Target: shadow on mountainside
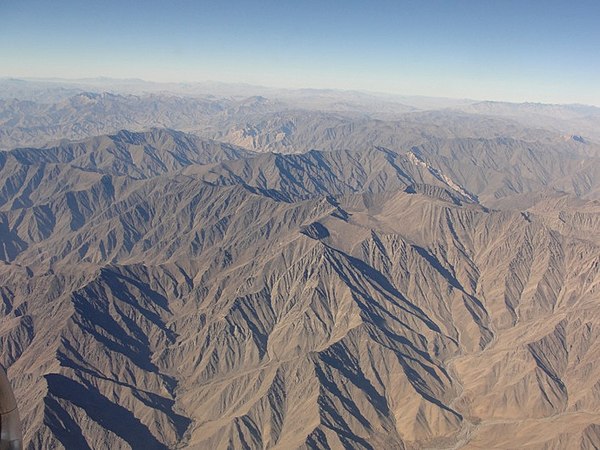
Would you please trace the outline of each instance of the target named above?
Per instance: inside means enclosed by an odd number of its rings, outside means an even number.
[[[105,397],[95,388],[85,386],[58,374],[49,374],[45,376],[50,394],[64,400],[84,410],[90,418],[104,428],[115,434],[125,441],[133,448],[139,448],[140,443],[144,442],[144,448],[151,449],[167,449],[167,447],[156,439],[145,425],[140,422],[132,413],[123,407],[112,402]],[[72,419],[65,422],[58,420],[56,422],[52,421],[48,424],[57,437],[66,448],[90,448],[78,425]],[[50,399],[50,407],[54,401],[56,406],[58,402]],[[65,412],[64,416],[70,416]]]

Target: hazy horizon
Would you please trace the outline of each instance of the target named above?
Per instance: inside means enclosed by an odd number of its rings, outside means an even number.
[[[600,104],[573,102],[552,102],[523,100],[523,101],[492,98],[481,98],[438,96],[423,94],[415,94],[408,92],[391,92],[362,89],[347,89],[331,87],[307,86],[289,87],[257,84],[240,81],[232,81],[228,82],[214,79],[159,81],[137,77],[123,78],[118,78],[102,75],[78,78],[11,76],[0,74],[0,80],[10,80],[47,83],[82,85],[82,88],[89,87],[95,83],[102,82],[118,84],[123,83],[140,83],[138,89],[142,92],[152,92],[143,89],[143,85],[151,85],[164,86],[163,90],[158,88],[156,92],[170,92],[176,94],[182,94],[176,90],[170,91],[169,86],[182,87],[208,85],[239,86],[250,90],[254,89],[278,92],[285,91],[295,92],[302,91],[318,91],[343,93],[353,93],[367,95],[375,97],[384,97],[388,96],[399,101],[412,98],[434,99],[451,102],[481,102],[540,105],[577,106],[600,108]],[[116,90],[122,94],[128,93],[126,89]],[[104,90],[98,89],[98,92],[110,92],[110,90]],[[259,92],[251,95],[263,95]],[[85,86],[87,82],[90,86]],[[95,88],[100,88],[100,84]]]
[[[600,9],[598,3],[586,1],[571,5],[559,1],[507,2],[482,4],[473,0],[419,4],[408,2],[380,2],[374,6],[355,2],[249,2],[234,1],[223,4],[183,1],[167,4],[151,1],[142,3],[108,1],[101,4],[89,4],[67,0],[52,3],[30,0],[0,4],[0,12],[5,19],[0,36],[6,44],[0,50],[3,76],[21,78],[94,78],[102,76],[119,79],[136,78],[157,82],[189,82],[209,80],[293,89],[304,88],[353,90],[405,95],[521,102],[600,105],[600,61],[594,56],[600,40],[600,32],[595,25]]]

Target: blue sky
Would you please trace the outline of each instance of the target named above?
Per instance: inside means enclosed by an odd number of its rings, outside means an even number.
[[[511,0],[331,1],[192,1],[184,0],[142,1],[0,0],[0,76],[76,78],[102,76],[121,78],[131,77],[159,81],[195,81],[212,80],[284,87],[315,87],[368,90],[395,93],[497,100],[600,104],[600,1]]]

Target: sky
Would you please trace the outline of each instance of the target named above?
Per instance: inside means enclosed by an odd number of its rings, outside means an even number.
[[[299,0],[294,1],[110,0],[0,0],[0,76],[82,78],[101,76],[175,82],[211,81],[238,82],[268,86],[298,88],[302,87],[348,89],[391,93],[491,100],[600,104],[600,1],[596,0],[421,0],[417,1]]]

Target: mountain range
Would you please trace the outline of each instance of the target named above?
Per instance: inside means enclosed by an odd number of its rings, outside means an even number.
[[[237,449],[600,448],[600,346],[600,148],[590,133],[568,134],[530,118],[529,125],[516,117],[454,105],[452,110],[423,110],[409,105],[381,115],[358,106],[339,111],[289,106],[289,98],[204,99],[161,94],[98,94],[88,96],[70,93],[54,117],[36,100],[3,100],[0,109],[3,120],[0,176],[0,363],[7,369],[22,415],[26,448],[157,448]],[[73,123],[87,120],[81,111],[95,111],[102,122],[73,135]],[[163,102],[169,102],[190,113],[174,116]],[[563,115],[554,114],[556,123],[565,124]],[[39,117],[52,118],[39,129]]]
[[[369,145],[368,138],[344,149],[313,150],[289,154],[263,153],[173,130],[155,128],[145,132],[122,131],[108,135],[0,153],[1,362],[7,368],[20,406],[27,448],[137,448],[143,443],[146,448],[594,448],[600,441],[598,349],[600,268],[599,161],[595,144],[545,135],[538,141],[495,137],[426,137],[418,144]]]
[[[194,133],[202,137],[246,145],[258,151],[301,152],[312,149],[323,150],[348,144],[338,138],[349,134],[371,145],[383,145],[391,140],[421,139],[425,136],[450,137],[505,137],[539,139],[539,134],[549,134],[553,136],[577,136],[592,143],[600,141],[597,123],[600,119],[600,108],[582,105],[519,104],[436,98],[397,96],[360,92],[310,89],[288,90],[218,83],[174,84],[151,83],[132,80],[24,80],[0,78],[0,149],[6,150],[22,146],[43,146],[53,141],[82,139],[99,135],[116,133],[120,130],[145,131],[154,127],[165,127]]]

